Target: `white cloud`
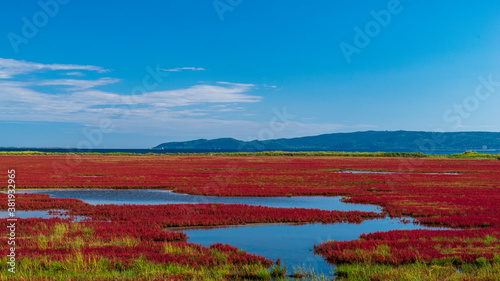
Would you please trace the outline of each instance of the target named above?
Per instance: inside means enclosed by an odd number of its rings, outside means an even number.
[[[179,67],[181,68],[167,69],[161,69],[162,71],[171,72],[179,72],[183,70],[199,71],[203,71],[205,70],[204,68],[196,67]]]
[[[77,76],[81,77],[86,75],[85,74],[81,72],[66,72],[68,73],[63,73],[63,75],[72,76]]]
[[[11,78],[17,75],[41,71],[46,70],[81,70],[94,71],[102,73],[110,71],[99,66],[85,65],[61,64],[45,64],[29,62],[21,60],[8,59],[0,58],[0,79],[6,79]]]
[[[251,103],[260,101],[262,97],[243,94],[252,88],[251,86],[243,85],[236,85],[227,87],[210,85],[196,85],[186,89],[152,92],[147,93],[134,97],[136,101],[144,101],[150,104],[162,104],[160,105],[169,107],[176,106],[184,106],[202,103]]]
[[[343,124],[313,123],[290,122],[282,127],[284,129],[280,131],[272,130],[269,122],[264,122],[244,120],[223,120],[207,116],[201,116],[201,118],[194,118],[199,116],[191,116],[188,114],[181,116],[166,114],[156,119],[153,119],[148,117],[136,118],[132,120],[114,119],[113,124],[116,128],[115,132],[119,133],[142,134],[142,135],[172,137],[183,136],[187,139],[232,137],[240,140],[249,141],[257,139],[264,140],[268,139],[289,138],[300,136],[308,136],[346,131],[361,130],[365,129],[364,127],[352,126],[347,126]]]
[[[258,85],[252,84],[236,83],[222,81],[218,81],[215,83],[226,85],[232,86],[245,87],[255,87]]]
[[[112,119],[114,133],[128,133],[155,136],[166,135],[199,138],[233,137],[244,140],[275,138],[294,137],[301,135],[314,135],[352,129],[370,125],[347,126],[342,124],[314,124],[291,121],[286,124],[268,121],[264,122],[241,120],[225,120],[214,118],[213,113],[220,113],[232,108],[239,110],[244,109],[234,104],[244,102],[257,102],[262,98],[246,94],[249,86],[225,86],[199,85],[183,89],[146,93],[134,96],[116,94],[92,89],[60,94],[52,94],[42,93],[23,87],[15,83],[0,83],[0,120],[62,122],[68,122],[84,124],[92,126],[99,124],[99,120],[106,118]],[[268,135],[261,132],[269,132],[269,128],[285,128]],[[187,108],[180,106],[196,105],[196,108]],[[204,108],[202,104],[209,104]]]
[[[24,81],[0,80],[0,119],[7,120],[30,121],[42,121],[89,122],[98,118],[110,118],[125,114],[129,120],[136,118],[150,118],[150,120],[164,120],[168,118],[179,118],[185,116],[205,116],[213,112],[222,112],[242,109],[236,103],[250,103],[259,102],[263,97],[247,94],[255,85],[237,83],[223,82],[213,85],[203,84],[175,90],[147,92],[135,95],[125,95],[97,90],[95,87],[116,83],[121,80],[113,78],[101,78],[94,80],[64,79],[49,79],[33,81]],[[209,104],[219,104],[221,103],[231,103],[235,108],[228,107],[220,108],[209,108]],[[45,88],[34,90],[32,86],[43,86],[52,91],[45,92]],[[174,107],[199,106],[197,110]],[[53,86],[65,86],[62,92]],[[10,67],[8,72],[12,75],[14,67]],[[25,115],[24,112],[31,112]]]
[[[66,122],[88,125],[95,125],[105,118],[111,119],[116,132],[152,135],[163,135],[167,132],[172,135],[214,137],[228,136],[246,140],[258,138],[261,131],[273,127],[282,127],[283,124],[242,120],[224,120],[215,116],[238,111],[243,119],[256,114],[244,114],[245,109],[241,104],[261,102],[263,98],[249,92],[260,87],[256,84],[219,81],[214,84],[206,82],[184,88],[161,91],[152,91],[134,95],[109,92],[97,89],[97,87],[116,83],[121,79],[106,77],[92,80],[72,79],[55,79],[19,80],[14,77],[19,74],[59,70],[83,70],[103,73],[107,70],[97,66],[88,66],[49,64],[42,64],[4,59],[0,59],[0,95],[0,119],[5,121]],[[273,138],[288,137],[326,133],[351,128],[341,124],[309,124],[292,121],[285,125],[284,131],[274,132]],[[185,67],[167,71],[180,71],[184,70],[199,71],[203,68]],[[61,73],[62,75],[81,76],[81,71]]]
[[[37,82],[36,85],[43,86],[70,86],[69,90],[82,90],[115,83],[121,81],[120,79],[110,78],[101,78],[96,80],[88,80],[68,79],[64,79],[44,80]]]
[[[278,87],[276,85],[272,85],[262,84],[263,87],[268,88],[276,89]]]

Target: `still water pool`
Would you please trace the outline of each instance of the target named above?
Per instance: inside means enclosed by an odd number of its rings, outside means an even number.
[[[27,211],[17,210],[15,213],[15,217],[18,218],[50,218],[55,216],[51,214],[48,213],[50,212],[46,210],[42,211],[38,210],[34,211]],[[0,211],[0,218],[9,218],[10,213],[4,210]]]
[[[121,190],[105,189],[55,189],[53,190],[32,190],[20,191],[26,193],[34,193],[47,194],[55,198],[72,198],[79,199],[90,204],[185,204],[208,203],[233,204],[244,204],[260,206],[283,208],[302,208],[328,210],[381,212],[380,208],[374,205],[353,204],[341,202],[339,197],[310,196],[290,197],[231,197],[201,196],[176,193],[168,190],[134,189]]]
[[[293,225],[288,224],[254,225],[206,229],[175,229],[186,233],[189,237],[188,241],[206,246],[217,242],[230,244],[251,253],[264,256],[275,261],[279,258],[286,264],[289,272],[300,268],[310,270],[330,276],[334,267],[330,265],[320,256],[314,254],[313,246],[329,240],[343,241],[357,239],[361,234],[370,232],[409,229],[432,229],[410,223],[404,224],[398,219],[387,219],[368,220],[358,224],[339,223],[335,224],[315,224]]]
[[[280,258],[290,271],[302,268],[331,276],[334,267],[326,263],[320,256],[314,255],[313,246],[329,240],[343,241],[356,239],[363,233],[382,231],[408,229],[432,229],[410,223],[404,223],[399,219],[387,219],[368,220],[358,224],[337,223],[333,224],[262,224],[238,226],[209,228],[175,228],[167,230],[174,231],[182,231],[190,237],[188,241],[208,246],[216,242],[233,245],[250,253],[261,255],[274,260]],[[56,198],[72,198],[79,199],[90,204],[187,204],[206,203],[243,204],[285,208],[304,208],[328,210],[353,211],[366,211],[381,212],[381,208],[373,205],[352,204],[341,202],[339,197],[324,197],[320,196],[304,197],[231,197],[199,196],[180,194],[171,191],[161,190],[107,190],[85,189],[62,189],[58,190],[27,190],[21,192],[46,194]],[[30,214],[46,214],[46,211],[37,211]],[[27,216],[29,212],[23,213],[17,211],[19,215]]]

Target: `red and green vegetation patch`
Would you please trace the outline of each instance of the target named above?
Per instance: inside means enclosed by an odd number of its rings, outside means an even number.
[[[234,196],[302,196],[306,195],[347,196],[346,202],[381,205],[390,216],[410,216],[425,224],[455,227],[498,227],[500,223],[500,172],[500,160],[396,158],[303,157],[261,157],[185,156],[110,156],[64,155],[49,156],[33,155],[3,155],[0,168],[15,168],[19,175],[18,188],[158,188],[174,190],[178,192],[199,195]],[[338,172],[345,170],[384,171],[398,172],[394,174],[359,174]],[[81,175],[100,175],[95,177],[82,177]],[[458,176],[438,173],[459,173]]]
[[[420,230],[379,232],[361,235],[358,240],[341,242],[331,241],[315,246],[315,252],[323,256],[329,262],[337,265],[336,269],[339,280],[455,280],[499,280],[500,274],[500,229],[487,228],[489,229],[463,230]]]
[[[52,218],[50,219],[18,219],[16,233],[16,245],[18,262],[16,275],[10,277],[31,279],[40,277],[61,278],[82,277],[103,278],[124,277],[149,279],[149,277],[180,278],[184,279],[203,276],[224,278],[238,272],[244,276],[246,272],[265,270],[274,263],[263,257],[247,253],[229,245],[215,244],[208,248],[186,242],[186,234],[178,232],[167,232],[157,228],[125,222],[118,223],[108,222],[72,222],[68,219]],[[7,276],[7,261],[4,257],[0,266],[2,280]],[[9,246],[2,242],[2,252],[6,252]],[[6,228],[7,222],[2,220],[0,227]]]
[[[76,199],[60,199],[52,198],[45,194],[16,194],[16,205],[19,210],[68,210],[55,213],[68,213],[71,217],[80,216],[87,218],[79,222],[72,222],[68,219],[55,218],[47,219],[19,219],[17,233],[18,256],[21,257],[18,272],[40,272],[34,275],[28,275],[29,279],[37,277],[57,277],[58,272],[77,277],[84,271],[106,278],[115,276],[136,278],[151,277],[147,275],[143,276],[142,270],[152,271],[151,276],[168,278],[175,277],[186,279],[197,277],[203,280],[226,278],[232,279],[245,278],[269,279],[272,273],[267,270],[273,263],[263,257],[249,254],[229,245],[214,244],[208,248],[187,242],[185,233],[164,231],[165,227],[230,225],[252,223],[271,223],[286,222],[290,223],[313,222],[331,223],[338,222],[359,223],[366,219],[381,218],[386,214],[354,211],[350,212],[276,208],[242,205],[208,204],[138,205],[91,205]],[[0,200],[7,202],[7,194],[0,194]],[[8,246],[3,243],[0,249],[7,252]],[[0,227],[6,227],[7,223],[4,219]]]
[[[94,207],[71,211],[70,215],[87,216],[95,220],[105,220],[135,222],[145,221],[150,225],[161,227],[196,226],[207,226],[238,225],[250,223],[303,223],[310,222],[333,223],[347,222],[350,223],[361,223],[364,219],[383,218],[385,214],[370,212],[351,211],[347,212],[337,211],[325,211],[321,210],[276,208],[233,204],[201,204],[143,205],[101,205]]]
[[[396,265],[400,264],[420,262],[436,264],[456,264],[473,263],[483,260],[487,262],[500,261],[500,229],[489,228],[476,230],[416,230],[408,231],[400,230],[362,234],[358,240],[341,242],[331,241],[315,247],[315,251],[325,257],[332,264],[350,263],[375,263]]]
[[[178,204],[156,205],[117,205],[113,204],[97,205],[92,205],[76,199],[60,199],[52,198],[45,194],[17,194],[17,200],[18,210],[37,210],[64,209],[68,211],[57,211],[72,217],[84,217],[95,222],[111,222],[115,225],[122,225],[123,232],[129,226],[131,230],[139,228],[142,235],[152,229],[156,230],[169,227],[238,225],[252,223],[304,223],[308,222],[329,223],[359,223],[367,219],[384,218],[386,214],[372,212],[352,211],[345,212],[341,211],[330,211],[314,209],[291,208],[276,208],[235,204]],[[7,194],[0,194],[0,200],[7,202]],[[141,228],[144,224],[148,228]],[[152,236],[157,235],[153,231]]]
[[[393,277],[380,273],[381,267],[392,273],[388,267],[397,266],[425,274],[432,272],[433,267],[462,265],[470,269],[473,264],[476,272],[485,272],[483,276],[470,275],[472,279],[498,279],[499,273],[492,269],[498,264],[500,229],[500,160],[402,158],[296,157],[144,156],[34,155],[1,155],[0,167],[5,170],[14,168],[18,177],[17,188],[159,188],[197,195],[236,196],[345,196],[345,202],[381,205],[391,217],[411,216],[422,224],[458,228],[451,231],[402,231],[368,234],[355,241],[343,242],[326,242],[315,249],[332,262],[344,265],[362,266],[358,269],[348,268],[354,272],[371,272],[369,278],[404,279],[398,270]],[[309,210],[291,210],[244,206],[209,204],[168,206],[93,206],[72,201],[73,207],[65,207],[66,201],[53,201],[39,197],[45,203],[28,208],[50,208],[67,209],[75,215],[84,215],[96,219],[120,224],[135,220],[135,228],[142,217],[152,220],[148,227],[158,230],[162,227],[177,226],[239,224],[257,222],[324,222],[347,221],[354,222],[378,216],[367,213],[360,214]],[[389,172],[393,174],[341,173],[354,170]],[[7,180],[6,175],[0,175],[0,179]],[[421,267],[410,268],[413,264]]]
[[[396,265],[384,264],[364,264],[360,263],[352,264],[343,264],[336,267],[337,276],[335,280],[340,280],[363,281],[367,280],[380,281],[393,280],[397,281],[432,280],[440,281],[444,280],[455,281],[462,281],[466,280],[475,281],[486,281],[499,280],[500,272],[500,263],[486,264],[464,264],[458,267],[452,264],[438,265],[422,263],[416,263]]]

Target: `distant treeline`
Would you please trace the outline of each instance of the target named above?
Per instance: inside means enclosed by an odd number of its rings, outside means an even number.
[[[442,133],[432,132],[404,131],[364,131],[366,132],[337,133],[295,138],[245,141],[238,140],[233,138],[203,139],[179,142],[171,142],[163,143],[153,148],[159,150],[178,150],[189,149],[237,152],[256,151],[367,151],[371,152],[378,151],[396,151],[442,153],[485,150],[489,149],[495,151],[500,149],[500,132],[446,132]]]

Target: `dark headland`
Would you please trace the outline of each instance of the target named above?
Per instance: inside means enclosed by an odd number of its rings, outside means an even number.
[[[282,150],[287,151],[394,151],[417,152],[444,151],[489,151],[494,152],[500,150],[500,132],[446,132],[442,133],[418,131],[364,131],[361,132],[324,134],[316,136],[276,139],[260,141],[243,141],[231,138],[203,139],[180,142],[169,142],[163,143],[153,148],[166,150],[179,149],[213,150],[258,151]]]

